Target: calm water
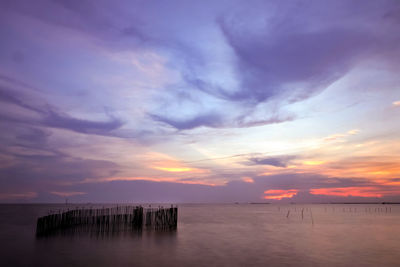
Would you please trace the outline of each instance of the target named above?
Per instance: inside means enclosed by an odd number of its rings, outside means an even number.
[[[35,233],[36,218],[65,205],[0,205],[0,239],[1,243],[0,266],[188,266],[192,267],[199,266],[400,266],[400,205],[179,205],[179,223],[177,232],[156,232],[144,231],[140,233],[107,237],[97,237],[85,235],[60,236],[36,240]]]

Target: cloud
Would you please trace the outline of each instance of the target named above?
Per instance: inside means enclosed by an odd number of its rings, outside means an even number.
[[[0,101],[8,103],[11,103],[34,112],[41,113],[44,111],[40,108],[34,106],[21,99],[23,97],[17,92],[9,90],[4,87],[0,86]]]
[[[322,91],[340,79],[364,61],[379,55],[383,61],[391,62],[392,58],[380,52],[399,50],[392,46],[392,41],[399,39],[400,35],[393,23],[385,19],[384,15],[393,8],[389,4],[375,5],[363,5],[362,11],[357,10],[357,18],[353,19],[357,4],[344,2],[325,4],[315,2],[311,5],[297,2],[280,4],[258,2],[251,6],[234,3],[225,7],[225,12],[211,5],[209,12],[216,24],[206,30],[213,37],[213,48],[204,48],[188,42],[192,49],[183,49],[175,56],[181,58],[184,63],[175,65],[183,76],[182,87],[186,88],[186,94],[194,96],[200,105],[191,107],[192,113],[184,118],[165,117],[159,113],[154,119],[163,121],[177,129],[190,129],[202,126],[217,128],[226,127],[250,127],[293,120],[296,116],[289,116],[285,114],[288,105],[307,99]],[[204,114],[214,108],[216,102],[226,110],[221,109],[215,119],[205,118]],[[207,59],[227,70],[218,74],[218,70],[213,71]],[[210,54],[214,47],[223,53],[223,57]],[[387,27],[388,33],[379,33],[379,25]],[[172,103],[166,110],[178,112]],[[269,109],[259,108],[258,104],[268,104]],[[258,108],[264,112],[254,113]],[[274,111],[269,110],[272,106],[276,107]],[[169,94],[174,94],[176,90],[171,90]],[[163,37],[173,39],[175,36]],[[186,31],[179,27],[178,31]],[[374,25],[369,24],[374,20]]]
[[[374,187],[345,187],[343,188],[324,188],[312,189],[310,190],[310,194],[316,195],[337,196],[341,196],[345,197],[349,196],[368,197],[374,197],[379,198],[383,196],[382,192],[378,188]]]
[[[68,115],[58,111],[53,107],[48,104],[34,92],[27,91],[29,92],[22,93],[17,90],[11,90],[5,87],[0,87],[0,101],[16,106],[9,107],[8,114],[3,115],[0,119],[8,122],[23,123],[35,126],[51,127],[65,129],[81,133],[104,135],[109,135],[111,131],[118,129],[124,124],[121,120],[113,117],[110,117],[108,121],[100,121],[86,120],[72,117]],[[36,116],[32,117],[32,115],[24,113],[18,110],[18,107],[35,112]],[[12,88],[16,88],[17,81],[11,80],[12,82],[9,86]]]
[[[50,35],[68,32],[73,38],[83,39],[102,52],[106,50],[108,54],[152,52],[166,59],[163,64],[174,70],[179,78],[171,84],[161,86],[153,100],[146,108],[150,119],[180,130],[187,130],[199,127],[224,128],[235,127],[251,127],[294,120],[298,116],[286,115],[288,105],[311,97],[342,77],[361,62],[377,55],[387,61],[393,61],[389,51],[399,50],[394,44],[400,35],[393,20],[394,3],[380,3],[368,2],[369,4],[341,1],[330,4],[293,2],[278,5],[273,2],[256,1],[252,6],[240,2],[220,3],[213,2],[191,5],[177,1],[167,3],[133,3],[134,8],[124,2],[113,4],[106,1],[86,1],[78,5],[67,1],[44,1],[39,4],[7,3],[7,18],[11,20],[16,13],[34,21],[31,27],[39,27]],[[64,118],[64,125],[69,125],[72,129],[87,133],[95,133],[116,128],[122,121],[111,117],[108,121],[88,125],[83,121],[74,121]],[[188,97],[184,99],[177,97],[183,92]],[[192,112],[182,113],[181,106]],[[178,9],[178,5],[186,7],[185,12]],[[268,108],[257,106],[266,103]]]
[[[249,160],[248,164],[255,165],[269,165],[277,167],[286,167],[290,161],[296,158],[296,156],[280,156],[276,157],[257,157],[249,158]]]
[[[188,130],[200,127],[221,128],[247,128],[279,123],[295,120],[295,116],[290,115],[286,115],[274,114],[267,115],[263,118],[258,118],[254,119],[248,114],[241,114],[233,118],[229,118],[218,112],[211,112],[206,114],[195,115],[191,117],[179,118],[169,117],[161,115],[153,114],[149,116],[154,120],[168,125],[178,130]]]
[[[149,115],[155,120],[164,123],[175,128],[175,129],[182,130],[188,130],[202,126],[215,127],[220,126],[223,122],[223,121],[219,114],[215,114],[209,113],[210,114],[205,114],[197,116],[191,118],[181,119],[173,119],[169,118],[159,115]]]
[[[345,142],[347,137],[358,134],[361,131],[357,129],[352,129],[354,130],[349,130],[348,132],[344,133],[342,133],[330,135],[324,138],[323,141],[330,142]]]
[[[269,199],[280,200],[284,198],[291,198],[298,194],[298,190],[294,189],[289,189],[291,190],[268,190],[264,191],[264,199]]]
[[[330,4],[317,3],[301,4],[292,2],[277,6],[272,3],[261,4],[259,9],[245,8],[240,12],[220,17],[217,21],[228,43],[232,48],[238,60],[238,74],[241,78],[241,90],[226,97],[235,101],[244,100],[258,103],[284,96],[286,101],[293,102],[308,98],[342,77],[351,69],[363,60],[385,49],[397,49],[390,45],[390,40],[400,38],[400,33],[391,22],[387,22],[382,16],[390,9],[390,5],[378,5],[373,9],[364,5],[365,13],[357,10],[357,20],[352,24],[347,22],[352,20],[356,6],[352,3]],[[388,32],[382,35],[376,32],[377,25],[388,25]],[[373,27],[354,27],[360,23],[369,23],[370,19],[376,16]],[[270,8],[271,14],[264,11]],[[391,57],[385,60],[392,61]]]
[[[124,124],[118,119],[112,118],[108,121],[95,121],[79,119],[71,117],[67,115],[62,115],[51,110],[49,110],[47,115],[43,118],[43,125],[51,127],[66,129],[71,130],[77,132],[89,134],[98,134],[103,135],[108,133],[113,130],[120,128]]]

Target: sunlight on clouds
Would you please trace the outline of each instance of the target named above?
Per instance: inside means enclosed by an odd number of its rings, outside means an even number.
[[[195,169],[184,167],[162,167],[154,166],[153,169],[154,169],[170,172],[185,172],[194,171]]]
[[[296,173],[299,174],[305,174],[310,173],[323,175],[327,177],[354,178],[373,179],[371,180],[384,179],[392,179],[400,177],[400,162],[396,156],[390,157],[377,157],[368,156],[364,157],[358,157],[342,158],[334,160],[333,159],[328,161],[311,159],[309,160],[301,161],[296,166],[296,162],[288,168],[278,168],[271,166],[264,167],[257,176],[268,176],[272,175]]]
[[[359,133],[361,131],[357,129],[354,129],[347,132],[348,135],[354,135]]]
[[[264,199],[280,200],[284,198],[291,198],[296,195],[297,195],[298,191],[299,190],[293,189],[289,189],[291,190],[268,190],[264,191]]]
[[[148,168],[166,172],[183,173],[187,172],[194,173],[207,173],[208,171],[209,170],[201,169],[197,168],[188,166],[178,159],[175,158],[169,155],[157,152],[149,152],[144,157],[148,163],[147,166]]]
[[[379,189],[374,187],[345,187],[343,188],[326,188],[310,189],[310,193],[314,195],[338,196],[345,197],[351,196],[364,197],[377,197],[379,198],[383,196],[383,192],[379,192]]]
[[[253,179],[250,177],[243,177],[242,180],[243,181],[247,183],[254,183],[254,179]]]
[[[312,166],[317,165],[321,165],[325,163],[325,161],[318,161],[314,160],[310,160],[308,161],[304,161],[303,164],[306,165],[310,165]]]
[[[400,107],[400,101],[396,101],[392,103],[394,105],[392,106]]]
[[[349,130],[348,132],[344,133],[334,134],[326,137],[322,140],[329,142],[335,141],[336,142],[345,142],[346,140],[345,138],[349,136],[355,135],[359,133],[361,131],[357,129],[352,129],[354,130]]]

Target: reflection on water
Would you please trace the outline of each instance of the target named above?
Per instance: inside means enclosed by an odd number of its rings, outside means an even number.
[[[179,205],[178,229],[174,231],[154,231],[120,232],[109,235],[96,235],[82,231],[44,238],[36,239],[35,234],[36,217],[46,215],[47,210],[61,208],[54,205],[0,205],[0,235],[2,256],[0,258],[0,266],[183,266],[307,266],[311,265],[324,266],[400,266],[400,205],[250,205]]]

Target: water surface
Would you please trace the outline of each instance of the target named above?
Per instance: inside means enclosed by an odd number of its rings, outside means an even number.
[[[0,233],[1,249],[0,266],[188,266],[192,267],[199,266],[400,266],[400,205],[332,205],[257,205],[253,204],[211,205],[183,205],[179,205],[178,230],[167,232],[146,231],[108,236],[99,236],[79,234],[71,235],[58,235],[53,237],[36,239],[35,228],[37,217],[46,215],[48,211],[65,208],[65,205],[0,205]]]

